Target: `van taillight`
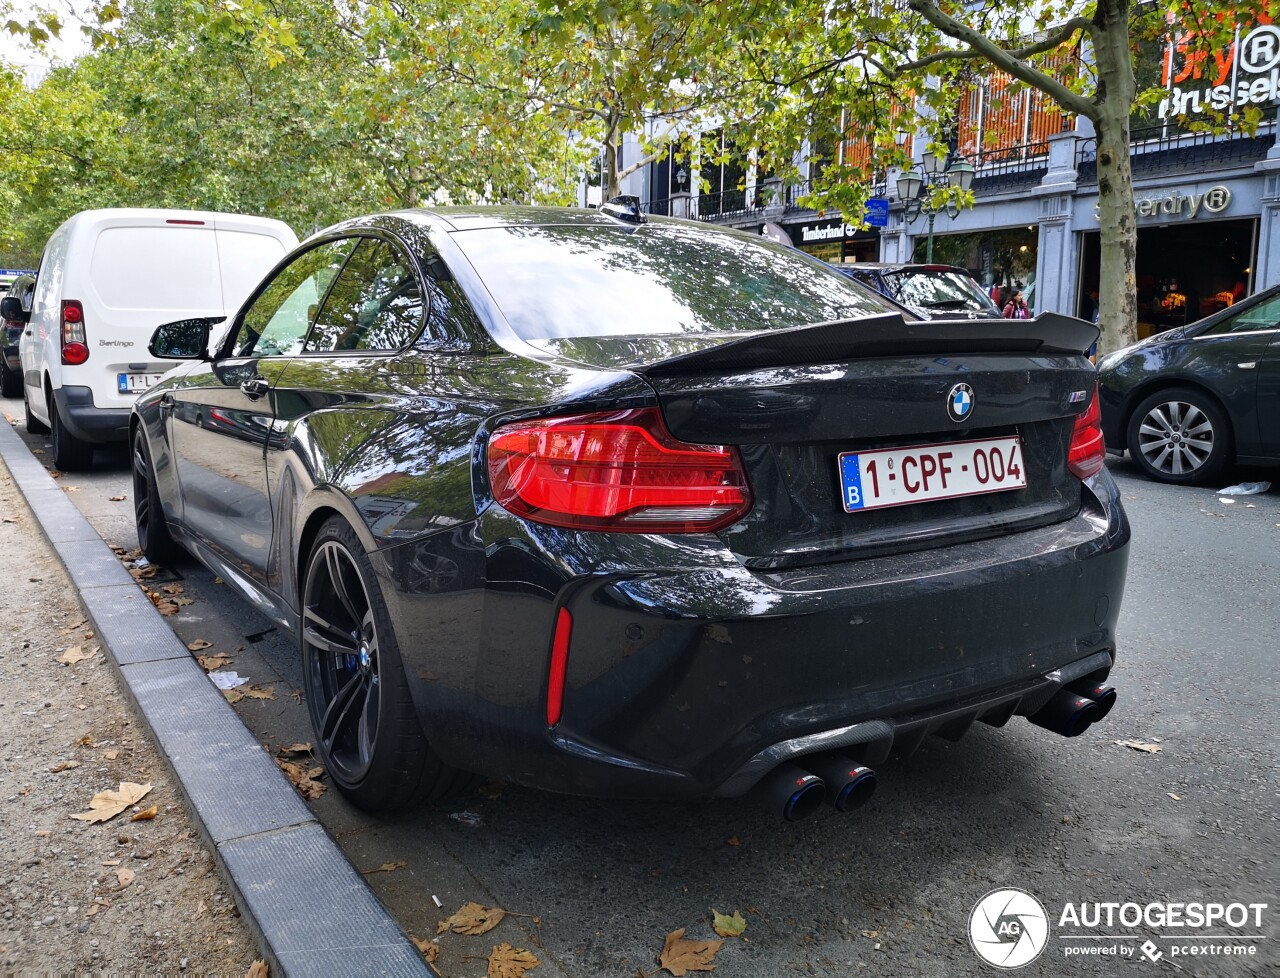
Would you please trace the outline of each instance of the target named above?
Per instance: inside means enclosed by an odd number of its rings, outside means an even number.
[[[1086,411],[1075,419],[1069,451],[1068,468],[1071,473],[1081,479],[1087,479],[1102,469],[1105,463],[1106,450],[1101,425],[1101,417],[1098,391],[1096,383],[1091,401]]]
[[[83,364],[89,357],[82,304],[77,300],[62,300],[61,356],[62,364],[75,365]]]
[[[500,426],[488,440],[488,469],[494,497],[505,508],[532,521],[563,527],[641,533],[710,533],[737,521],[751,509],[751,495],[737,448],[679,442],[666,428],[660,412],[654,408],[539,419]]]

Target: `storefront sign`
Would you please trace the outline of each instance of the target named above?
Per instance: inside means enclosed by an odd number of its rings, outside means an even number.
[[[1222,185],[1217,185],[1201,193],[1186,193],[1174,191],[1156,196],[1140,198],[1135,201],[1137,217],[1194,218],[1199,214],[1219,214],[1226,210],[1231,203],[1232,195],[1230,189]]]
[[[1228,112],[1251,105],[1267,105],[1280,100],[1280,26],[1264,23],[1241,35],[1225,50],[1208,55],[1190,49],[1185,37],[1175,43],[1166,58],[1163,81],[1169,93],[1159,106],[1158,115],[1161,119],[1204,113],[1208,111]]]
[[[874,227],[886,227],[888,222],[889,208],[889,200],[884,198],[871,198],[865,201],[865,224]]]
[[[800,228],[801,244],[808,244],[835,241],[841,241],[847,237],[852,238],[856,233],[859,227],[854,224],[846,224],[837,222],[823,225],[805,225]]]

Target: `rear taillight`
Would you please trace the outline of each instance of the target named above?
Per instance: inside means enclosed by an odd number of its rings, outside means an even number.
[[[494,497],[506,509],[536,522],[562,527],[649,533],[683,533],[715,531],[736,522],[751,509],[750,493],[738,450],[731,446],[689,444],[676,440],[666,428],[658,408],[542,419],[499,426],[488,442],[488,469]]]
[[[63,300],[61,306],[62,313],[61,342],[61,359],[63,364],[77,365],[85,363],[89,356],[85,328],[83,308],[79,300]]]
[[[1087,479],[1101,470],[1105,462],[1106,451],[1102,429],[1098,392],[1095,384],[1090,403],[1086,411],[1075,419],[1069,451],[1068,468],[1071,473],[1081,479]]]

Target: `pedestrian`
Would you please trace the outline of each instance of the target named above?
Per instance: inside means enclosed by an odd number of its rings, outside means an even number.
[[[1016,291],[1013,296],[1003,310],[1003,314],[1004,318],[1015,319],[1026,319],[1030,317],[1029,309],[1025,301],[1021,291]]]

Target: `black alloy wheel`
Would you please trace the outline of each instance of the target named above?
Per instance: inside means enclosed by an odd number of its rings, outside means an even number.
[[[143,428],[139,426],[134,435],[132,457],[132,475],[135,518],[139,548],[147,559],[154,564],[167,565],[172,564],[182,551],[173,539],[164,518],[162,506],[152,472],[151,455]]]
[[[1176,484],[1200,484],[1214,478],[1223,468],[1231,455],[1232,430],[1226,416],[1214,400],[1204,393],[1190,388],[1171,388],[1153,393],[1137,405],[1130,418],[1127,431],[1127,445],[1131,458],[1147,476],[1158,481]]]
[[[323,526],[309,555],[303,587],[303,616],[300,641],[307,698],[318,753],[334,783],[356,806],[368,811],[392,811],[411,807],[447,795],[471,782],[472,776],[444,765],[431,750],[414,710],[392,626],[370,562],[353,530],[341,517],[331,517]]]
[[[50,413],[51,421],[51,444],[54,466],[61,471],[82,471],[91,467],[94,455],[94,445],[80,439],[67,430],[55,405],[51,405]]]
[[[46,434],[50,431],[45,424],[34,417],[31,411],[28,395],[24,386],[23,397],[24,403],[25,427],[29,433],[40,435]]]

